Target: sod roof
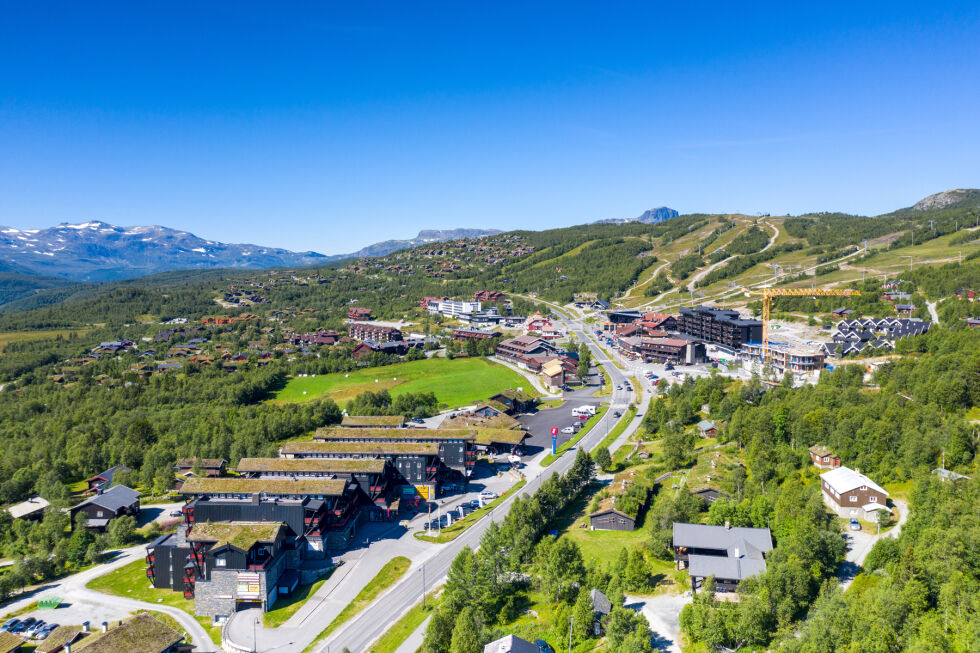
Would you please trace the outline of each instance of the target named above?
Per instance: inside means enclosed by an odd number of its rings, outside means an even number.
[[[204,522],[194,524],[187,536],[187,541],[214,542],[216,547],[227,544],[246,552],[258,543],[275,542],[283,526],[280,522]]]
[[[35,649],[35,653],[49,653],[52,651],[58,650],[66,644],[74,641],[82,630],[80,626],[65,626],[58,627],[47,636]]]
[[[379,459],[359,459],[345,458],[341,459],[319,458],[244,458],[239,463],[236,470],[240,473],[283,472],[296,472],[383,473],[387,461]]]
[[[500,443],[516,445],[521,443],[529,436],[526,432],[519,430],[487,428],[477,428],[476,444],[487,444]]]
[[[314,438],[318,440],[371,439],[388,440],[402,440],[471,439],[475,438],[475,431],[463,429],[404,429],[364,428],[324,427],[316,430]]]
[[[180,492],[187,495],[202,494],[248,494],[263,493],[283,495],[318,495],[337,496],[342,495],[347,485],[347,480],[339,479],[254,479],[232,478],[189,478],[182,486]]]
[[[98,637],[90,637],[82,641],[79,646],[73,647],[73,651],[83,651],[87,653],[160,653],[183,639],[182,635],[149,614],[143,613],[121,624]]]
[[[503,395],[513,400],[522,401],[531,401],[534,397],[522,391],[519,391],[515,389],[506,389],[497,393],[497,395]]]
[[[378,426],[399,427],[403,425],[405,421],[405,417],[401,416],[349,416],[345,415],[342,419],[341,426]]]
[[[295,441],[285,443],[281,450],[284,455],[318,454],[325,455],[358,454],[382,456],[391,455],[439,455],[438,444],[421,442],[348,442],[332,441]]]
[[[0,633],[0,653],[10,653],[19,649],[24,644],[24,640],[17,636],[8,632],[4,631]]]

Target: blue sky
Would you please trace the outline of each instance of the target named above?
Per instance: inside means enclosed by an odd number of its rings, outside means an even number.
[[[610,217],[631,217],[662,203],[684,212],[798,213],[823,209],[876,214],[911,204],[922,196],[948,188],[980,186],[980,4],[934,3],[777,3],[583,3],[371,2],[349,3],[99,3],[7,3],[0,17],[0,224],[26,229],[99,218],[120,225],[161,224],[213,239],[339,253],[384,239],[411,237],[421,228],[481,227],[546,229]]]

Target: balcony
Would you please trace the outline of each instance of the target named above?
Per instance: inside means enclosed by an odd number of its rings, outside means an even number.
[[[155,579],[155,571],[154,567],[150,566],[152,567],[148,567],[145,571],[147,578],[151,580],[151,581]]]
[[[154,556],[153,554],[149,554],[145,556],[145,563],[152,566],[153,565],[155,561]]]

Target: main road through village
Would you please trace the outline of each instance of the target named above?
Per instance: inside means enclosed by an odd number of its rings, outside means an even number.
[[[574,447],[540,473],[529,479],[524,487],[450,543],[441,546],[434,554],[419,565],[412,567],[399,583],[333,633],[317,650],[322,653],[339,652],[346,648],[354,653],[364,651],[402,615],[420,600],[423,592],[431,590],[442,583],[454,558],[465,547],[477,548],[483,533],[492,521],[502,520],[509,510],[516,496],[533,494],[545,479],[554,473],[565,473],[574,461],[575,452]],[[614,389],[608,410],[597,425],[584,436],[577,446],[589,450],[594,449],[618,420],[611,414],[617,409],[627,415],[624,409],[633,400],[633,391]],[[596,344],[593,337],[586,332],[581,322],[562,316],[563,325],[582,342],[588,343],[594,359],[608,374],[614,388],[621,386],[627,380],[624,374]]]

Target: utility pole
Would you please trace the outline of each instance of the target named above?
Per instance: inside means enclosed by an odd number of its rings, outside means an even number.
[[[571,653],[572,645],[572,641],[573,627],[574,619],[573,615],[570,619],[569,641],[568,648],[568,653]]]
[[[423,612],[426,608],[426,597],[425,572],[424,561],[420,569],[422,577],[422,602]]]

